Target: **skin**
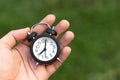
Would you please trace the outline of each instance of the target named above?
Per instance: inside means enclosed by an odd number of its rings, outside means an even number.
[[[36,63],[32,58],[30,54],[29,47],[30,43],[26,40],[27,34],[30,30],[30,28],[26,28],[22,29],[14,30],[11,31],[0,39],[0,80],[48,80],[49,78],[62,64],[57,60],[51,64],[46,66],[46,65],[41,64],[36,67],[35,63]],[[55,30],[56,30],[58,34],[55,38],[58,38],[64,31],[65,33],[59,41],[59,43],[61,51],[59,58],[64,62],[70,54],[71,50],[72,49],[68,46],[70,42],[74,39],[74,35],[73,32],[69,31],[65,31],[69,28],[70,23],[66,20],[62,20],[55,26]],[[55,16],[53,14],[49,14],[42,20],[41,21],[41,22],[45,22],[51,25],[53,24],[55,20]],[[37,25],[33,30],[40,34],[41,34],[45,31],[47,27],[44,25]],[[17,45],[16,47],[16,43],[20,43]]]

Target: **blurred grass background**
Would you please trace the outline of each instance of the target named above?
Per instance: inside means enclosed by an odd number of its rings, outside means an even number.
[[[69,45],[72,47],[72,53],[65,63],[62,66],[53,76],[51,76],[50,80],[120,80],[120,0],[19,0],[0,0],[0,38],[4,35],[9,31],[15,29],[23,28],[27,26],[31,26],[36,23],[40,21],[46,15],[51,13],[56,15],[57,17],[56,22],[54,25],[58,23],[61,19],[66,19],[70,21],[71,25],[69,30],[72,30],[75,34],[75,38],[73,42]]]

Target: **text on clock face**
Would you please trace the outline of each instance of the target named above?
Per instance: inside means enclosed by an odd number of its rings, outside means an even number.
[[[56,54],[57,52],[57,46],[54,40],[50,38],[46,37],[41,37],[43,38],[39,38],[38,41],[37,39],[33,46],[33,51],[35,56],[39,59],[45,61],[52,59]]]

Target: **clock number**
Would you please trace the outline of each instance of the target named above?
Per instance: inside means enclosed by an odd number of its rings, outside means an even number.
[[[51,57],[54,55],[50,54],[48,55]]]
[[[46,39],[42,39],[41,42],[44,43],[49,41]]]
[[[53,45],[53,43],[54,42],[50,41],[50,45]]]
[[[41,42],[39,40],[38,44],[41,45]]]
[[[40,45],[36,45],[36,49],[40,48]]]
[[[54,49],[52,52],[53,53],[55,53]]]
[[[48,59],[50,57],[42,55],[41,54],[41,58],[44,59]],[[40,56],[39,54],[38,56]]]
[[[47,59],[50,57],[46,56],[44,57]]]
[[[54,50],[56,48],[54,44],[53,47]]]
[[[45,40],[43,39],[42,38],[41,43],[45,43]]]
[[[41,42],[39,41],[37,45],[36,44],[35,48],[36,46],[35,51],[38,52],[38,50],[40,47]]]

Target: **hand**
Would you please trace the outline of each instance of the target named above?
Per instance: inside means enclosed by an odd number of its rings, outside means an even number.
[[[14,30],[10,32],[2,38],[0,40],[0,80],[45,80],[49,79],[49,78],[62,64],[56,60],[55,62],[51,64],[46,66],[41,64],[42,65],[37,66],[37,68],[34,67],[36,66],[35,63],[36,63],[32,58],[30,54],[29,47],[30,43],[26,40],[27,34],[30,30],[29,28],[23,28],[25,29]],[[60,40],[59,42],[61,51],[59,58],[64,62],[69,55],[71,51],[71,48],[67,45],[73,40],[74,36],[74,35],[71,31],[67,31]],[[55,29],[58,34],[58,36],[56,38],[62,33],[67,30],[69,26],[69,22],[66,20],[62,20],[56,25]],[[51,25],[53,24],[55,20],[55,16],[53,15],[48,15],[41,21],[44,22],[45,22]],[[47,27],[38,25],[38,26],[34,28],[34,31],[40,34],[41,34],[45,31]],[[16,46],[14,45],[19,42],[20,43]]]

